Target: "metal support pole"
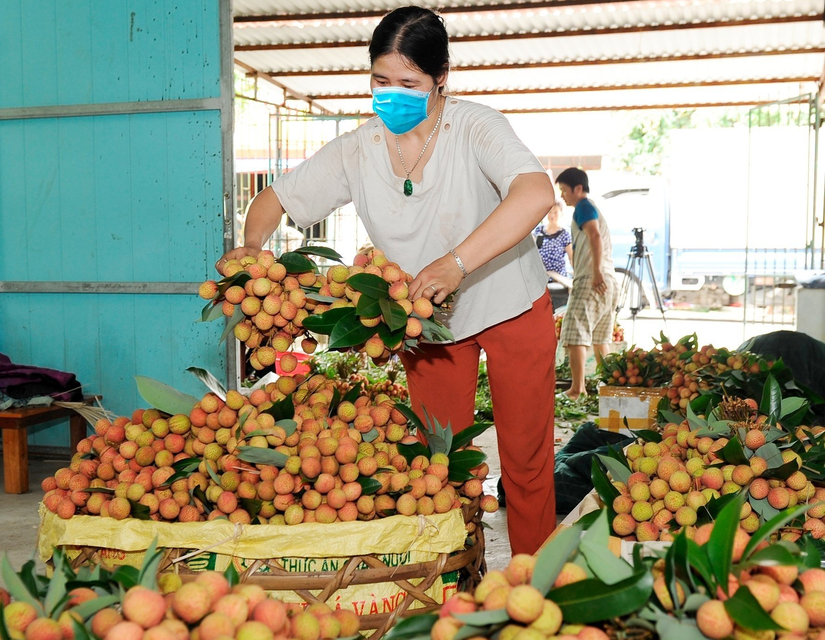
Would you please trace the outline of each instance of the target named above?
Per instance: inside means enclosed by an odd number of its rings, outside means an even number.
[[[223,247],[225,252],[234,248],[236,242],[234,224],[234,195],[235,191],[234,178],[233,136],[234,82],[233,19],[232,0],[221,0],[219,8],[220,80],[220,104],[221,116],[223,199]],[[240,387],[238,340],[231,339],[226,341],[226,374],[227,388],[235,389]]]

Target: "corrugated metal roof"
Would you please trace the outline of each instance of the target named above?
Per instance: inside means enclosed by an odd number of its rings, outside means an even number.
[[[445,9],[444,17],[452,39],[450,89],[504,110],[590,108],[727,102],[736,104],[790,97],[788,91],[811,91],[822,72],[825,48],[822,0],[629,0],[614,2],[579,0],[548,2],[525,0],[521,3],[467,2]],[[370,0],[234,0],[236,60],[267,74],[297,95],[316,97],[316,105],[333,112],[361,113],[370,111],[369,89],[367,43],[382,12],[408,3]],[[236,22],[248,16],[278,17],[276,21]],[[359,96],[352,99],[339,99],[343,95]],[[327,17],[309,16],[322,11]],[[376,15],[361,17],[366,10]],[[718,86],[693,87],[702,83]]]

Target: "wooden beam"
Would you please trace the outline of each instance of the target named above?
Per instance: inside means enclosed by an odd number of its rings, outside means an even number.
[[[271,74],[259,71],[251,66],[236,59],[233,63],[246,71],[248,75],[258,78],[270,83],[284,91],[285,100],[289,97],[306,102],[310,110],[314,107],[321,111],[322,114],[331,115],[331,113],[319,105],[313,105],[313,99],[291,89],[273,78]]]
[[[451,67],[450,72],[459,72],[528,69],[591,66],[701,60],[785,55],[814,54],[825,54],[825,47],[820,47],[723,52],[702,53],[681,55],[680,54],[644,57],[630,57],[603,59],[579,59],[509,63],[504,63],[458,66]],[[369,66],[359,68],[336,69],[328,70],[322,69],[302,70],[296,69],[269,71],[275,77],[361,75],[369,74]]]
[[[608,27],[530,32],[478,34],[451,37],[450,41],[453,45],[465,42],[485,42],[490,41],[607,35],[714,28],[809,22],[825,22],[825,13],[805,15],[739,19],[735,20],[643,25],[632,25],[620,27]],[[351,40],[347,41],[319,41],[272,43],[235,46],[235,52],[252,51],[270,51],[333,48],[367,47],[370,40]]]
[[[572,107],[541,108],[527,109],[502,109],[498,112],[505,114],[535,114],[558,113],[596,112],[611,111],[623,111],[665,109],[688,109],[734,107],[750,107],[762,103],[759,101],[727,101],[711,103],[680,103],[612,106]],[[365,119],[374,117],[375,113],[339,113],[340,116],[357,117]],[[795,102],[804,102],[801,99]]]
[[[584,86],[542,87],[496,89],[483,90],[479,89],[457,92],[455,96],[516,95],[545,94],[632,90],[689,88],[723,86],[732,86],[789,83],[818,82],[820,76],[797,76],[799,77],[743,79],[658,83],[651,83],[628,85],[596,85]],[[367,99],[372,97],[370,93],[360,93],[356,94],[319,94],[307,96],[312,100],[325,100]]]
[[[528,0],[521,2],[492,5],[488,4],[439,7],[435,10],[442,15],[457,14],[465,14],[481,12],[495,13],[500,12],[527,11],[545,9],[564,9],[569,7],[596,6],[607,4],[620,4],[634,2],[639,0]],[[377,9],[375,10],[322,12],[265,14],[259,15],[243,15],[234,17],[234,22],[238,24],[251,24],[273,22],[367,19],[371,18],[382,17],[388,13],[390,9]]]

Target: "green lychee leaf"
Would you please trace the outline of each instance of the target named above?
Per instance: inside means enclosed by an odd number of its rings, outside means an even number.
[[[220,302],[216,304],[216,303],[210,301],[210,302],[206,304],[202,310],[199,322],[211,322],[223,316],[222,304]]]
[[[44,609],[48,617],[54,617],[60,612],[56,610],[61,600],[66,598],[67,592],[66,587],[67,579],[63,569],[65,561],[63,553],[54,555],[54,570],[53,575],[49,583],[44,602]]]
[[[247,462],[254,464],[259,464],[275,466],[279,468],[283,468],[288,457],[284,453],[270,449],[247,446],[238,447],[239,450],[238,459]]]
[[[184,414],[188,415],[197,403],[198,399],[190,395],[178,391],[166,384],[154,379],[144,376],[136,375],[135,378],[139,394],[147,404],[169,415]]]
[[[18,575],[30,593],[40,600],[45,596],[49,581],[45,577],[37,575],[35,561],[31,559],[23,564]],[[65,555],[61,549],[56,549],[53,557],[56,565],[58,559],[62,561]],[[62,564],[65,568],[65,563]]]
[[[306,298],[315,301],[323,303],[331,304],[336,302],[341,299],[333,296],[327,296],[319,294],[314,290],[309,290],[305,287],[300,287],[306,292]]]
[[[292,419],[284,419],[276,421],[275,425],[283,429],[288,437],[291,435],[297,430],[297,422]]]
[[[760,499],[756,499],[751,496],[748,499],[754,512],[758,514],[761,520],[766,521],[766,522],[777,516],[780,512],[769,504],[766,498]]]
[[[760,412],[764,414],[768,415],[768,421],[771,425],[775,425],[781,414],[782,396],[781,387],[773,375],[768,375],[763,388],[763,392],[760,404]]]
[[[139,584],[140,571],[135,567],[124,565],[120,565],[112,574],[112,580],[121,586],[123,590],[127,590]]]
[[[743,491],[736,494],[736,498],[724,507],[717,518],[708,541],[705,546],[713,574],[717,582],[717,586],[721,587],[724,593],[728,594],[728,579],[732,563],[732,555],[735,535],[739,527],[740,514],[742,505],[748,493]]]
[[[408,464],[411,463],[414,458],[421,455],[429,457],[429,449],[419,442],[409,444],[404,444],[400,443],[397,445],[399,453],[404,457]]]
[[[473,637],[484,637],[484,634],[490,632],[488,630],[492,631],[494,627],[486,626],[477,626],[469,624],[464,624],[453,637],[452,640],[466,640]],[[463,614],[466,615],[475,615],[473,614]]]
[[[761,606],[750,590],[746,588],[737,589],[731,597],[724,601],[725,610],[734,622],[741,627],[754,631],[783,630],[784,628],[776,623],[771,617]]]
[[[365,294],[362,294],[359,298],[355,308],[357,316],[367,318],[377,318],[381,313],[381,307],[378,299]]]
[[[434,342],[452,342],[455,340],[452,333],[445,326],[431,318],[419,318],[422,325],[422,335],[427,341]]]
[[[289,394],[289,395],[273,404],[262,412],[270,415],[276,420],[276,424],[283,420],[293,420],[295,415],[293,394]]]
[[[679,426],[685,417],[666,409],[660,409],[658,412],[659,416],[667,423],[673,423]]]
[[[689,403],[686,409],[687,418],[691,429],[692,430],[708,426],[707,421],[698,417],[694,412],[692,407]]]
[[[786,524],[815,506],[821,506],[824,502],[819,502],[799,505],[793,508],[779,512],[762,525],[751,537],[743,553],[742,557],[744,561],[749,561],[756,548],[761,542],[768,539],[773,533],[777,531]]]
[[[679,600],[677,590],[678,579],[685,583],[689,583],[695,589],[696,587],[690,567],[688,556],[687,535],[684,529],[676,538],[668,550],[665,557],[665,582],[672,601],[676,606],[677,610],[680,608],[678,604]]]
[[[482,422],[476,423],[466,428],[459,431],[453,435],[453,439],[449,453],[450,456],[456,451],[470,444],[474,438],[478,437],[495,424],[491,422]]]
[[[371,430],[363,434],[362,435],[362,440],[366,442],[371,442],[379,437],[379,433],[376,428],[372,428]]]
[[[585,624],[630,614],[643,607],[652,594],[653,577],[649,570],[645,569],[624,580],[613,585],[607,585],[597,579],[588,579],[550,590],[546,598],[555,601],[562,611],[565,622],[576,624]]]
[[[192,499],[196,499],[201,502],[205,511],[206,511],[207,515],[214,510],[214,506],[208,499],[203,489],[199,486],[195,486],[194,488],[190,490],[190,495]]]
[[[94,599],[82,603],[72,608],[72,611],[76,613],[84,620],[86,620],[99,611],[103,609],[116,604],[119,602],[119,598],[114,595],[107,595],[105,596],[100,596]]]
[[[209,475],[213,481],[217,486],[221,486],[221,482],[220,478],[208,460],[205,465]]]
[[[785,425],[784,419],[788,416],[802,409],[807,409],[808,402],[806,399],[799,397],[788,397],[781,400],[780,418]]]
[[[375,299],[379,300],[388,298],[389,292],[389,283],[377,275],[365,273],[359,273],[350,276],[347,280],[347,285],[363,294]]]
[[[460,482],[462,483],[475,478],[475,476],[468,470],[457,468],[452,468],[452,466],[449,470],[448,477],[449,482]]]
[[[256,518],[259,514],[263,504],[263,501],[258,499],[242,498],[239,500],[241,507],[247,511],[252,519]]]
[[[77,620],[72,617],[71,622],[74,634],[74,640],[94,640],[94,639],[84,625]]]
[[[228,319],[219,340],[219,344],[223,343],[233,330],[236,325],[242,321],[245,317],[240,305],[235,305],[232,316]],[[175,412],[178,413],[185,413],[183,412]]]
[[[719,451],[719,457],[731,464],[738,465],[744,465],[748,464],[748,460],[744,452],[741,441],[735,437],[729,440],[727,444]]]
[[[715,581],[708,557],[705,549],[696,544],[693,540],[687,540],[687,549],[688,561],[690,565],[704,582],[706,591],[710,592],[714,588]]]
[[[783,465],[782,453],[776,445],[772,443],[767,443],[759,448],[754,454],[765,459],[769,469],[777,468]]]
[[[477,467],[486,461],[487,456],[483,451],[467,450],[463,449],[452,453],[449,457],[449,470],[455,469],[468,471]]]
[[[457,614],[453,616],[463,623],[477,627],[482,627],[509,621],[510,617],[505,608],[504,609],[485,610],[464,614]]]
[[[320,314],[315,314],[304,318],[303,323],[304,328],[316,334],[329,335],[340,320],[346,317],[355,316],[357,310],[353,307],[338,307],[340,308],[330,309]]]
[[[621,494],[616,487],[611,483],[595,455],[591,461],[591,479],[595,489],[600,498],[608,510],[608,514],[612,520],[615,516],[612,507],[613,500]]]
[[[198,468],[202,459],[193,457],[194,458],[184,458],[172,464],[172,468],[175,473],[164,483],[163,487],[169,486],[178,480],[187,478],[195,472]],[[109,493],[114,493],[114,490],[100,488],[96,490],[90,489],[86,492],[97,491]]]
[[[224,576],[227,580],[230,586],[233,587],[240,583],[240,576],[234,564],[234,562],[230,562],[224,572]]]
[[[803,559],[803,566],[807,568],[820,568],[822,558],[821,553],[811,536],[805,536],[804,540],[805,542],[805,549]]]
[[[318,256],[344,264],[342,256],[333,249],[327,247],[311,245],[313,246],[304,246],[295,250],[294,253]]]
[[[286,252],[277,258],[277,262],[281,263],[286,269],[288,274],[299,274],[318,270],[317,265],[310,259],[298,252]]]
[[[394,301],[383,297],[379,302],[383,320],[387,324],[391,331],[396,331],[406,327],[407,321],[407,315],[404,309],[401,305]]]
[[[438,614],[424,614],[420,615],[416,615],[401,619],[388,633],[384,635],[384,640],[422,640],[430,638],[430,632],[434,624],[439,618]]]
[[[680,619],[667,615],[662,615],[657,618],[656,623],[656,632],[660,640],[708,640],[699,630],[694,620],[690,619]]]
[[[419,434],[426,434],[426,430],[421,419],[412,409],[408,404],[396,403],[395,407],[407,420],[412,429],[413,426]]]
[[[45,617],[45,612],[35,594],[33,594],[28,590],[19,576],[12,568],[7,556],[4,554],[0,563],[0,574],[7,590],[14,600],[25,602],[29,604],[36,609],[39,617]]]
[[[781,543],[786,541],[779,541],[753,553],[748,560],[748,565],[769,565],[790,566],[800,564],[801,561],[799,548],[791,543],[787,543],[793,548],[791,549]]]
[[[376,326],[378,336],[387,348],[392,348],[402,342],[404,338],[406,329],[406,325],[394,331],[392,331],[383,321]],[[412,339],[413,346],[417,346],[418,342]],[[405,340],[405,346],[407,346]]]
[[[361,485],[362,489],[362,494],[367,495],[372,495],[374,494],[383,487],[381,482],[371,477],[360,476],[356,481]]]
[[[216,394],[222,401],[226,400],[227,391],[223,384],[210,372],[205,369],[193,366],[186,369],[187,372],[191,373],[203,383],[208,389]]]
[[[682,610],[686,612],[692,612],[698,610],[699,607],[710,599],[705,593],[692,593],[687,596],[685,603]]]
[[[790,460],[790,461],[772,469],[768,469],[761,474],[761,477],[768,479],[773,479],[786,480],[794,473],[799,470],[799,463],[795,460]]]
[[[552,587],[562,568],[578,546],[582,531],[582,526],[577,524],[571,527],[562,530],[540,549],[531,580],[531,585],[546,596]]]
[[[596,454],[599,459],[607,469],[614,481],[626,484],[631,474],[630,469],[620,463],[611,457],[600,454]]]
[[[633,575],[633,569],[628,563],[614,555],[609,548],[610,529],[607,518],[608,514],[606,510],[602,509],[597,518],[581,539],[579,546],[580,551],[594,575],[606,584],[611,585],[629,578]]]
[[[375,327],[367,327],[363,325],[358,317],[354,314],[340,319],[330,333],[329,344],[329,349],[339,349],[357,346],[363,343],[377,333]]]
[[[150,510],[148,506],[144,505],[137,501],[128,499],[131,507],[130,512],[130,517],[139,520],[147,521],[150,520]]]
[[[354,403],[362,393],[363,386],[361,381],[358,381],[343,397],[343,401],[346,402]]]

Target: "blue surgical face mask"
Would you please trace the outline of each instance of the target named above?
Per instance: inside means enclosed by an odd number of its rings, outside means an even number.
[[[410,131],[423,122],[427,117],[427,108],[429,97],[432,92],[423,92],[401,87],[374,87],[373,92],[373,109],[388,129],[395,135],[401,135]]]

